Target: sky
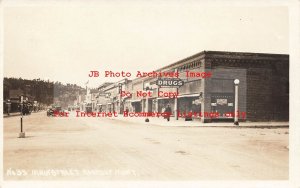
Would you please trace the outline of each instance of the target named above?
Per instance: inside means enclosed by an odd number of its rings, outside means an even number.
[[[46,80],[75,84],[83,86],[89,80],[89,87],[96,87],[106,81],[117,81],[123,78],[104,78],[104,71],[110,71],[118,72],[123,71],[132,73],[131,79],[135,78],[136,71],[152,71],[180,60],[204,50],[270,53],[289,54],[289,15],[288,8],[283,6],[246,6],[242,7],[230,6],[208,6],[196,1],[161,1],[156,3],[143,1],[99,1],[95,4],[83,3],[79,6],[70,2],[60,6],[10,6],[4,7],[3,17],[4,61],[4,76],[28,79],[40,78]],[[88,76],[91,71],[99,71],[101,75],[97,78],[92,78]]]

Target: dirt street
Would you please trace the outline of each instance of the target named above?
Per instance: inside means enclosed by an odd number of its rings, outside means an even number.
[[[4,180],[131,180],[243,180],[288,180],[289,151],[288,146],[289,128],[272,129],[197,127],[175,127],[148,125],[105,118],[50,117],[46,117],[46,112],[41,112],[24,117],[24,130],[27,138],[18,138],[20,130],[20,116],[4,118]]]

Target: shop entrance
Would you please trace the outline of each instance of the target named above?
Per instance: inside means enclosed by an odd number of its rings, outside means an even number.
[[[182,97],[178,99],[178,108],[180,117],[184,117],[190,113],[197,114],[199,114],[201,111],[201,103],[199,99],[199,96],[195,96],[197,97]],[[197,116],[193,117],[195,118],[199,117]]]
[[[132,102],[132,105],[134,109],[134,112],[141,112],[141,102]]]
[[[148,112],[152,112],[153,110],[152,105],[153,107],[152,103],[153,105],[153,99],[148,99]]]
[[[226,114],[229,113],[234,112],[234,93],[213,93],[211,96],[211,111],[214,112],[218,112],[219,114],[219,119],[231,119],[234,117],[227,117]]]

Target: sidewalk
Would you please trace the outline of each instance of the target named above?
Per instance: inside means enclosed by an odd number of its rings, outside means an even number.
[[[10,115],[6,114],[8,113],[3,114],[3,118],[5,118],[17,116],[21,116],[21,113],[19,112],[13,112],[15,113],[10,113]],[[41,113],[45,111],[39,111],[37,112],[31,112],[30,116],[32,114]]]
[[[203,123],[199,120],[187,121],[184,120],[184,118],[179,118],[179,120],[175,120],[175,118],[171,117],[169,122],[165,119],[162,117],[149,117],[149,122],[145,122],[146,117],[123,117],[123,115],[118,114],[118,117],[111,117],[108,119],[113,119],[123,121],[135,123],[140,123],[150,125],[154,125],[172,127],[226,127],[231,128],[235,127],[242,128],[288,128],[289,126],[289,122],[241,122],[240,121],[239,126],[234,125],[233,122],[221,122]]]
[[[10,113],[10,115],[6,114],[8,113],[3,114],[3,118],[16,116],[20,116],[22,114],[19,112],[13,112],[15,113]]]

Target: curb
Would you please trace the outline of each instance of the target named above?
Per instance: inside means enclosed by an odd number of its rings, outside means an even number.
[[[216,125],[208,126],[200,126],[202,125],[196,126],[188,126],[190,125],[184,126],[170,126],[166,125],[150,124],[153,125],[164,127],[194,127],[211,128],[238,128],[236,129],[243,128],[255,128],[268,129],[285,128],[289,128],[289,125],[275,125],[271,126],[269,125],[255,126],[257,125],[251,126],[225,126],[219,125],[221,126]]]
[[[3,115],[3,118],[13,117],[16,116],[20,116],[20,114],[11,114],[9,115]]]
[[[207,125],[209,124],[202,125],[204,124],[196,125],[164,125],[153,122],[149,121],[151,122],[139,122],[147,125],[151,125],[165,127],[201,127],[205,128],[206,127],[223,128],[253,128],[268,129],[285,128],[289,128],[289,125],[285,124],[271,125],[264,124],[260,125],[238,125],[240,126],[232,125]],[[128,121],[128,123],[132,123],[130,122],[132,121]],[[137,123],[138,122],[131,122],[133,123]],[[115,120],[117,119],[109,118]],[[120,121],[124,121],[126,120],[122,120]]]

